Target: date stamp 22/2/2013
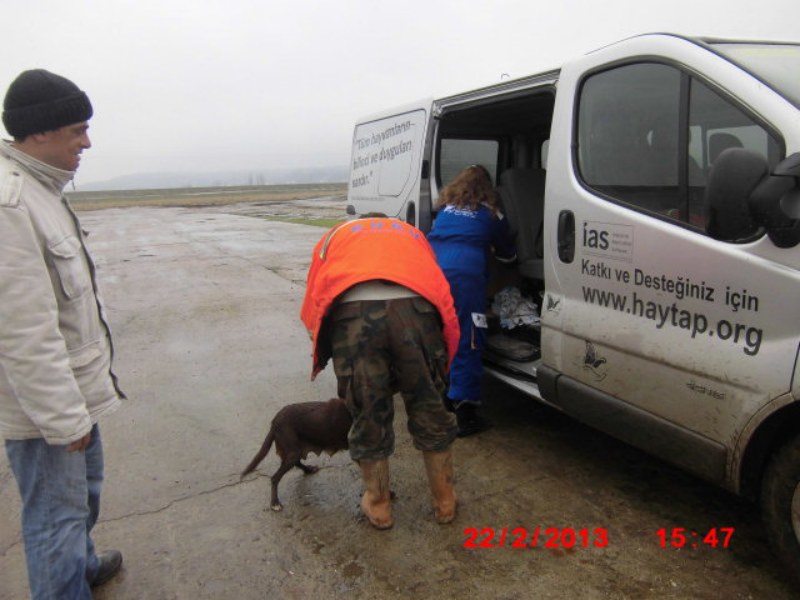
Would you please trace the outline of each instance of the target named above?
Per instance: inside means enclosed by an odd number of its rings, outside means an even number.
[[[508,547],[521,549],[541,547],[553,549],[561,548],[568,549],[579,547],[587,548],[592,547],[602,548],[608,545],[608,531],[604,528],[569,528],[543,527],[537,526],[531,529],[523,527],[505,528],[495,528],[489,527],[477,528],[469,527],[464,529],[465,540],[463,544],[465,548],[493,548]]]

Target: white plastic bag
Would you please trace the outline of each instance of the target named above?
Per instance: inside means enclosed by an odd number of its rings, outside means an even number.
[[[505,329],[512,329],[519,326],[526,325],[538,325],[540,321],[539,315],[535,305],[532,301],[523,297],[519,289],[512,286],[508,286],[496,294],[492,306],[493,312],[499,317],[501,327]]]

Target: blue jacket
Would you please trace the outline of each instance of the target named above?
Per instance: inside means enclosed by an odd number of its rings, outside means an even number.
[[[500,215],[493,216],[491,210],[485,206],[480,206],[476,211],[461,209],[448,205],[439,211],[428,237],[430,243],[436,255],[438,263],[448,278],[459,275],[481,277],[484,281],[488,281],[488,257],[493,246],[497,259],[504,261],[513,261],[516,257],[515,247],[509,231],[507,220]]]

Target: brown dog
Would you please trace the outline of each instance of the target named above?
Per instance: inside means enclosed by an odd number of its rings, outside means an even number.
[[[306,465],[301,462],[311,451],[319,455],[324,451],[331,455],[337,452],[348,448],[347,436],[352,423],[352,418],[342,399],[334,398],[326,402],[317,401],[292,404],[281,408],[273,419],[268,433],[259,451],[241,474],[241,479],[254,470],[267,454],[274,441],[277,453],[281,460],[280,468],[271,476],[271,509],[279,512],[283,507],[278,498],[278,485],[282,477],[293,467],[298,467],[306,474],[315,473],[319,468]]]

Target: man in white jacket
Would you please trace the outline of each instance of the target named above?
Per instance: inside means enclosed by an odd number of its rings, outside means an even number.
[[[112,349],[110,332],[97,289],[94,264],[87,250],[82,229],[63,192],[79,164],[81,151],[90,147],[87,122],[94,112],[87,96],[72,81],[41,69],[22,72],[10,85],[4,100],[3,122],[13,141],[0,141],[0,433],[22,497],[22,529],[32,598],[91,599],[91,588],[104,583],[118,572],[123,558],[117,550],[96,555],[90,533],[98,518],[103,474],[102,444],[97,420],[117,408],[124,397],[111,370]]]

